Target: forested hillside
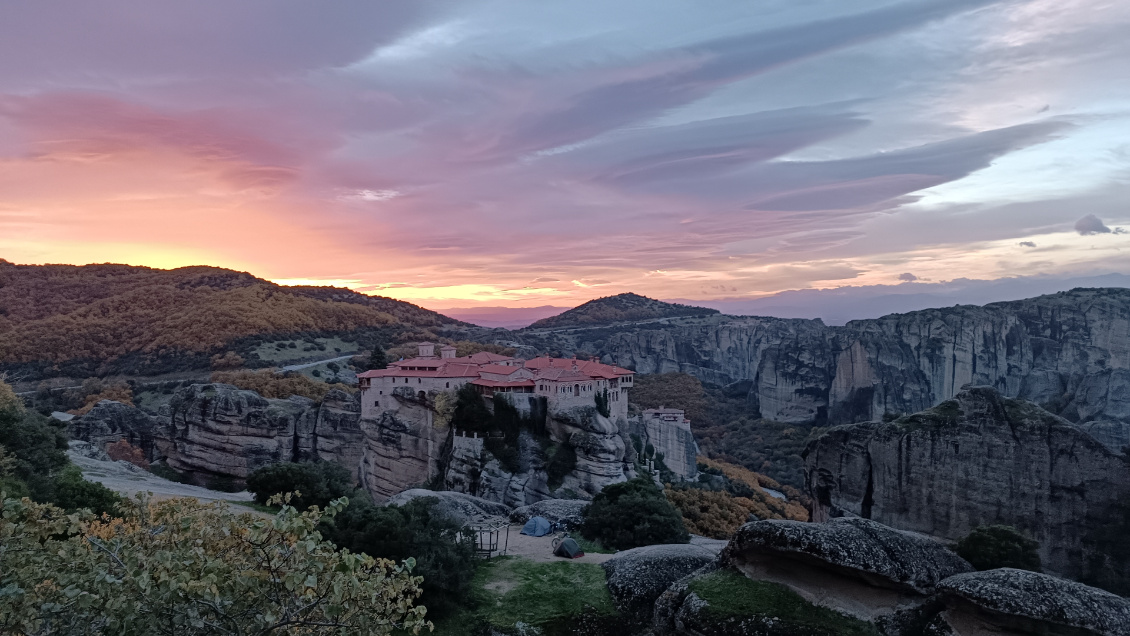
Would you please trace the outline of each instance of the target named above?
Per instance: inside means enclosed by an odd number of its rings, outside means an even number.
[[[663,302],[632,293],[624,293],[618,295],[600,298],[585,303],[555,316],[536,321],[527,329],[555,328],[577,326],[594,326],[626,321],[685,316],[702,316],[720,313],[715,309]]]
[[[210,355],[230,350],[255,360],[248,344],[270,335],[305,334],[354,334],[354,340],[376,340],[388,345],[411,337],[433,337],[436,330],[461,325],[457,321],[408,303],[327,287],[283,287],[242,272],[210,267],[190,267],[168,270],[120,265],[16,265],[0,259],[0,367],[29,377],[102,375],[108,373],[155,373],[185,368],[207,367]]]

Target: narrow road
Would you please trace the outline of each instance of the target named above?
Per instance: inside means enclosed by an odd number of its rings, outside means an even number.
[[[284,366],[279,368],[282,371],[295,371],[326,363],[344,360],[348,360],[358,354],[355,353],[323,360],[313,362],[298,364]]]

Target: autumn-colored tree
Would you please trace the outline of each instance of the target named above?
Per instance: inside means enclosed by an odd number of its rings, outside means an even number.
[[[228,351],[223,354],[216,354],[211,357],[211,368],[215,370],[227,370],[238,369],[244,366],[245,362],[244,358],[233,351]]]
[[[412,558],[400,565],[343,550],[322,539],[316,527],[345,508],[345,499],[334,501],[324,513],[316,508],[303,513],[286,504],[273,518],[235,514],[223,503],[204,504],[192,498],[154,502],[141,498],[123,506],[122,518],[67,515],[53,506],[13,499],[3,501],[0,516],[0,633],[51,634],[207,636],[258,634],[343,634],[384,635],[399,630],[415,633],[432,626],[424,619],[426,608],[416,605],[422,579],[411,575]]]
[[[84,415],[92,410],[102,400],[116,401],[133,407],[133,396],[132,389],[125,383],[104,384],[99,381],[92,382],[88,381],[83,384],[84,391],[91,391],[85,397],[83,406],[69,412],[75,415]]]
[[[141,468],[148,470],[149,464],[145,457],[142,449],[134,446],[124,439],[120,439],[106,447],[106,452],[110,459],[116,461],[126,461]]]

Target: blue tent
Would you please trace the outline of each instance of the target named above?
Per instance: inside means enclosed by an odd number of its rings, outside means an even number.
[[[539,516],[535,516],[530,518],[521,530],[521,534],[537,537],[545,536],[551,532],[551,524],[546,518]]]

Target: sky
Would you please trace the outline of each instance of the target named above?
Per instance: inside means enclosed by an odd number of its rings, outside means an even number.
[[[693,302],[739,302],[791,290],[902,288],[960,280],[1058,279],[1130,273],[1130,147],[1130,3],[1123,0],[726,0],[519,1],[223,0],[37,0],[0,3],[0,258],[19,263],[124,263],[162,267],[207,264],[243,270],[285,284],[331,284],[414,302],[432,308],[566,306],[625,291]]]

